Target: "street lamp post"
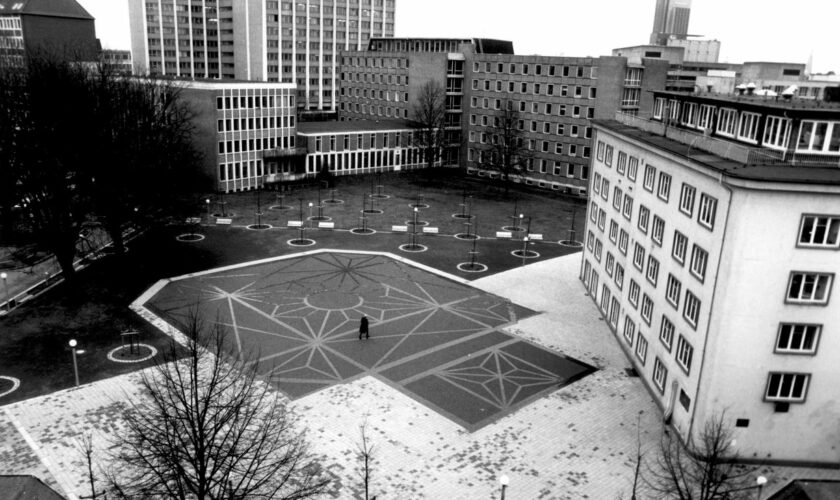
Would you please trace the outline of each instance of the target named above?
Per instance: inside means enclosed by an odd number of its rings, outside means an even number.
[[[69,341],[70,350],[71,349],[73,364],[75,379],[75,384],[78,388],[79,384],[79,379],[77,363],[76,356],[76,350],[77,342],[74,338]]]
[[[309,202],[308,204],[309,208],[309,215],[310,227],[314,227],[312,225],[312,214],[313,202]]]
[[[418,207],[414,207],[413,210],[414,217],[413,221],[412,240],[411,246],[414,250],[416,247],[417,221],[418,214],[419,210]]]
[[[11,301],[10,296],[7,279],[8,277],[7,273],[3,272],[4,273],[0,273],[0,279],[2,279],[4,286],[6,301],[6,305],[7,311],[11,312]]]
[[[206,198],[205,201],[207,213],[208,220],[208,222],[211,216],[210,199],[211,198]]]
[[[767,482],[768,481],[766,477],[761,475],[756,478],[757,487],[757,500],[761,500],[761,496],[762,490],[764,486]]]
[[[502,475],[499,479],[499,480],[501,487],[501,494],[500,499],[503,500],[505,499],[505,496],[506,490],[510,482],[510,478],[506,475]]]

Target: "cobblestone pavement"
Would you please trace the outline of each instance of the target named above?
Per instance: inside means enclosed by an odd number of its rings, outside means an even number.
[[[361,424],[367,422],[369,435],[376,449],[370,490],[379,500],[425,498],[470,499],[499,498],[498,478],[503,474],[510,476],[507,499],[612,499],[629,490],[638,429],[645,447],[656,443],[663,427],[657,409],[639,380],[625,376],[624,369],[630,365],[577,279],[580,256],[573,255],[531,265],[472,282],[474,286],[539,313],[508,327],[506,331],[598,367],[595,373],[550,394],[469,434],[459,425],[377,379],[367,376],[296,399],[291,406],[306,425],[312,449],[335,480],[330,495],[335,498],[360,498],[362,493],[357,449]],[[119,438],[121,402],[137,388],[138,372],[5,406],[0,413],[0,473],[32,473],[61,488],[71,498],[89,492],[78,439],[91,433],[101,467],[109,466],[105,457],[111,442]],[[840,478],[840,471],[823,469],[765,468],[760,471],[770,479],[764,498],[793,477]]]

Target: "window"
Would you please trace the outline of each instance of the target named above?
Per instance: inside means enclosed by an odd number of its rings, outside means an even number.
[[[822,325],[808,324],[781,323],[779,329],[774,352],[788,354],[812,354],[816,353],[817,346]]]
[[[637,175],[638,168],[639,162],[638,158],[631,156],[629,158],[628,165],[627,176],[630,180],[635,182]]]
[[[720,108],[718,119],[717,132],[721,135],[732,137],[735,136],[737,121],[737,111],[730,108]]]
[[[604,159],[604,162],[606,166],[610,167],[612,166],[613,152],[613,147],[608,145],[606,148]]]
[[[823,248],[838,248],[840,245],[840,238],[837,236],[840,231],[840,216],[804,215],[802,219],[799,233],[798,246],[802,247]]]
[[[676,356],[677,362],[687,375],[689,374],[693,355],[693,348],[690,343],[686,340],[684,336],[680,335],[677,345]]]
[[[640,332],[637,337],[637,343],[635,352],[637,357],[641,362],[643,366],[645,364],[648,344],[646,339],[644,337]]]
[[[673,274],[669,274],[666,290],[666,300],[677,310],[679,309],[679,305],[681,292],[681,282],[674,277]]]
[[[603,141],[602,141],[598,141],[596,152],[596,157],[598,161],[604,161],[605,145]],[[558,133],[560,133],[559,130],[558,128]]]
[[[708,260],[708,253],[701,247],[696,244],[693,247],[690,268],[691,273],[702,282],[704,281]]]
[[[628,220],[628,221],[632,219],[633,198],[626,194],[624,195],[623,214],[624,218]]]
[[[660,340],[670,354],[672,348],[673,340],[675,332],[675,327],[671,321],[663,314],[660,327]]]
[[[605,201],[608,200],[609,194],[609,181],[606,177],[602,179],[601,192],[601,196]]]
[[[614,280],[619,290],[623,290],[624,272],[624,268],[620,264],[616,264],[615,269],[615,276]]]
[[[652,231],[651,235],[654,242],[660,246],[662,246],[663,236],[664,236],[665,224],[664,220],[654,214],[653,220]]]
[[[799,152],[824,153],[833,153],[840,152],[840,122],[813,121],[803,120],[801,124],[796,149]]]
[[[622,206],[622,199],[623,193],[621,189],[617,186],[615,186],[613,194],[613,206],[615,209],[620,211]]]
[[[644,266],[645,250],[642,245],[637,242],[634,249],[634,265],[640,272],[643,271]]]
[[[659,198],[668,203],[670,193],[671,177],[670,175],[660,171],[659,178],[659,183],[657,195]]]
[[[672,257],[681,265],[685,263],[685,258],[687,249],[688,241],[687,237],[678,231],[675,230],[674,235],[674,240],[672,250]]]
[[[692,327],[696,329],[698,323],[701,303],[699,299],[689,290],[686,290],[683,312],[683,317]]]
[[[627,256],[628,245],[629,239],[629,235],[624,229],[620,229],[619,240],[619,249],[623,255]]]
[[[599,209],[598,220],[598,226],[601,231],[604,231],[605,227],[606,219],[606,214],[605,210],[601,209]]]
[[[701,195],[698,213],[698,222],[705,227],[711,230],[714,228],[717,200],[714,198],[704,193]]]
[[[592,188],[595,193],[598,194],[600,193],[601,176],[597,171],[594,175],[593,180],[593,184]]]
[[[611,219],[610,223],[609,238],[614,244],[617,242],[618,230],[618,225],[616,221]]]
[[[709,105],[701,105],[698,117],[697,124],[697,128],[701,130],[705,130],[711,128],[712,124],[713,106]]]
[[[647,268],[646,278],[652,285],[656,286],[658,279],[659,262],[653,255],[649,255],[648,259]]]
[[[646,190],[653,193],[655,183],[656,173],[656,169],[650,165],[646,165],[645,170],[644,177],[644,181],[643,185]]]
[[[768,379],[765,397],[766,401],[799,402],[804,402],[806,395],[810,377],[810,374],[796,373],[770,373]]]
[[[620,151],[618,154],[617,162],[616,166],[616,170],[619,174],[624,175],[626,169],[627,157],[626,153]]]
[[[680,211],[690,217],[693,216],[694,205],[696,190],[695,188],[683,182],[680,195],[680,203],[679,207]]]
[[[638,227],[643,233],[647,234],[648,232],[649,221],[650,213],[649,209],[643,205],[640,205],[639,208]]]
[[[737,137],[738,139],[754,143],[757,143],[758,129],[760,119],[760,115],[756,113],[742,112],[740,118]]]
[[[833,274],[814,273],[804,272],[792,272],[788,287],[787,302],[809,304],[827,304],[833,278]]]
[[[791,128],[791,119],[773,116],[767,116],[763,141],[763,145],[767,147],[779,149],[786,149],[788,144]]]
[[[606,314],[608,312],[609,304],[611,293],[606,283],[605,282],[602,286],[601,292],[600,307],[602,311]]]
[[[632,347],[634,338],[635,330],[635,323],[630,319],[629,315],[624,317],[625,319],[623,335],[628,345]]]
[[[607,252],[607,256],[605,266],[606,271],[608,276],[612,277],[613,275],[615,261],[614,257],[611,252]]]
[[[600,240],[596,239],[595,243],[594,256],[599,263],[601,261],[602,251],[602,244]]]
[[[647,294],[643,294],[641,307],[640,312],[642,318],[646,324],[650,325],[653,313],[653,302],[651,298]]]
[[[654,385],[659,389],[660,393],[664,393],[664,391],[667,379],[667,369],[658,356],[657,358],[656,356],[654,365],[653,374],[652,374]]]
[[[587,248],[591,251],[595,250],[594,249],[594,242],[595,238],[594,237],[594,233],[591,231],[588,232],[587,241]]]
[[[640,287],[635,280],[631,279],[630,281],[628,298],[629,302],[634,308],[638,307],[640,292]]]
[[[618,322],[620,314],[620,304],[617,298],[613,297],[611,301],[609,320],[610,326],[616,330],[618,326]]]

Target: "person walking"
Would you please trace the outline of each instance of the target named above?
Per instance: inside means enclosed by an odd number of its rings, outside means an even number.
[[[360,321],[359,334],[359,338],[361,341],[364,335],[364,339],[369,339],[370,335],[369,334],[369,323],[367,317],[363,316]]]

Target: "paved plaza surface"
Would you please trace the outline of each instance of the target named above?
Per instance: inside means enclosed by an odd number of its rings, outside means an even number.
[[[258,353],[261,373],[293,400],[370,374],[473,431],[545,394],[594,372],[594,368],[500,330],[534,314],[531,310],[474,288],[454,277],[444,277],[385,255],[329,251],[318,252],[186,276],[165,284],[143,305],[183,331],[187,319],[196,311],[205,326],[217,321],[229,333],[228,342],[236,353]],[[360,318],[368,317],[373,338],[359,339]]]
[[[291,397],[289,405],[307,431],[312,450],[333,480],[329,498],[363,498],[358,455],[359,426],[366,422],[375,450],[370,491],[381,500],[425,498],[474,499],[499,498],[498,478],[504,473],[510,477],[506,499],[611,499],[629,496],[638,433],[646,451],[654,446],[663,429],[661,415],[638,378],[628,377],[624,370],[630,365],[577,278],[581,258],[577,254],[536,263],[465,284],[431,274],[421,274],[419,286],[440,286],[439,292],[426,296],[404,284],[399,290],[416,296],[402,301],[406,308],[318,309],[318,300],[301,301],[302,291],[291,295],[286,309],[274,311],[278,293],[268,311],[277,314],[276,321],[251,326],[241,340],[246,343],[261,330],[280,335],[279,322],[291,324],[295,308],[309,308],[315,319],[306,330],[300,320],[295,327],[299,332],[322,332],[323,344],[343,356],[324,357],[325,364],[295,364],[295,368],[319,366],[321,380],[310,390],[295,391],[288,379],[281,389]],[[474,305],[448,308],[487,326],[466,334],[463,322],[448,331],[459,339],[452,346],[439,342],[421,343],[393,366],[407,370],[430,350],[444,356],[451,347],[454,356],[471,337],[500,336],[500,342],[467,354],[505,352],[505,346],[531,346],[537,352],[496,356],[496,360],[515,358],[539,366],[540,356],[556,356],[597,370],[562,387],[539,393],[536,397],[471,427],[467,419],[446,413],[446,402],[428,401],[402,379],[396,382],[376,365],[392,347],[414,341],[411,335],[388,337],[387,320],[416,313],[417,318],[435,317],[442,305],[466,299],[477,294]],[[107,467],[106,451],[122,432],[120,417],[124,399],[137,391],[137,372],[0,407],[0,473],[34,473],[72,498],[89,494],[85,467],[77,440],[86,433],[92,435],[100,465]],[[770,480],[763,497],[778,489],[791,477],[840,478],[840,470],[775,468],[760,470]],[[159,301],[157,313],[175,315],[187,302],[178,303],[178,292],[160,287],[143,300]],[[205,303],[211,304],[211,273],[172,281],[180,287],[192,283],[204,292]],[[329,379],[328,359],[341,358],[359,371],[359,375]],[[371,341],[358,342],[358,314],[363,311],[371,317]],[[467,377],[448,378],[474,392],[478,363],[464,367]],[[351,347],[368,348],[380,341],[391,347],[372,358],[351,354]],[[285,331],[274,352],[261,351],[266,356],[290,352],[293,341],[305,345]],[[399,283],[399,272],[413,273],[415,268],[385,262],[390,284]],[[440,381],[457,365],[429,363],[422,366]],[[294,288],[289,281],[267,281],[253,289]],[[365,301],[382,298],[382,293],[359,289],[351,294]],[[239,288],[231,288],[232,280],[221,288],[229,296],[216,302],[231,304],[230,294],[251,282],[243,279]],[[436,331],[448,327],[448,321],[437,321]],[[259,293],[243,303],[260,302]],[[300,286],[318,287],[318,282],[308,281]],[[314,349],[301,347],[307,358]],[[244,324],[227,318],[231,327]],[[352,297],[346,296],[344,304],[354,305]],[[215,273],[221,276],[234,272],[230,269]],[[267,304],[251,310],[266,312]]]

